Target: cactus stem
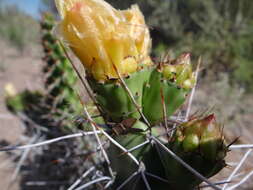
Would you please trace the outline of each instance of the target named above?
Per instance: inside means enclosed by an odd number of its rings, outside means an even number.
[[[88,135],[101,134],[101,131],[95,130],[97,131],[92,131],[79,133],[68,135],[52,139],[48,140],[38,143],[34,144],[30,144],[21,146],[14,146],[2,148],[1,147],[0,152],[3,152],[15,150],[23,150],[31,148],[33,148],[49,144],[64,140],[78,137],[86,136]]]
[[[252,149],[251,149],[247,151],[244,155],[239,163],[238,165],[237,163],[237,166],[230,175],[227,179],[227,181],[231,181],[231,180],[239,169],[240,169],[242,165],[245,161],[252,151]],[[223,190],[225,190],[227,186],[227,184],[225,184],[222,189]]]

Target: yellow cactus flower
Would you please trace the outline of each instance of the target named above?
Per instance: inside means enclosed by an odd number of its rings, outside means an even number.
[[[149,52],[151,44],[150,35],[143,16],[137,5],[133,5],[129,10],[117,10],[103,0],[55,0],[59,12],[62,18],[62,21],[59,26],[61,34],[87,70],[97,81],[105,81],[112,78],[118,78],[118,75],[115,69],[123,76],[127,76],[131,73],[135,72],[142,64],[150,64]]]

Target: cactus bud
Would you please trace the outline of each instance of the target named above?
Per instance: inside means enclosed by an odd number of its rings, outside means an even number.
[[[169,143],[168,141],[167,147],[170,149],[188,164],[193,168],[206,177],[210,177],[214,175],[222,169],[225,165],[224,158],[227,152],[227,148],[225,145],[224,139],[219,125],[215,120],[214,114],[208,116],[200,119],[193,119],[187,122],[180,125],[176,130],[173,137]],[[164,165],[167,177],[170,184],[173,189],[192,189],[196,186],[202,182],[202,181],[184,167],[165,152],[160,150],[161,154],[161,159]]]
[[[191,89],[194,85],[195,84],[194,77],[195,79],[194,74],[192,71],[192,67],[190,61],[190,55],[189,53],[185,53],[181,55],[175,60],[171,61],[172,62],[171,64],[167,64],[161,65],[161,69],[163,74],[166,79],[170,80],[172,79],[171,76],[173,76],[173,78],[176,84],[181,87],[187,89]]]
[[[185,101],[187,95],[191,89],[195,84],[195,78],[191,68],[190,59],[190,54],[186,53],[181,55],[177,60],[167,61],[172,63],[170,64],[160,64],[157,68],[153,70],[150,79],[148,83],[144,88],[143,103],[143,110],[144,114],[152,125],[159,122],[164,118],[163,104],[165,104],[166,110],[166,116],[170,116],[175,113],[175,112]]]

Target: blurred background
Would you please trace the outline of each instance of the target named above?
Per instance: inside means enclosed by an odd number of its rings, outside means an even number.
[[[153,41],[152,56],[154,60],[159,61],[164,54],[168,52],[171,57],[175,57],[183,52],[190,52],[192,56],[192,63],[196,64],[197,60],[201,55],[202,62],[198,85],[193,103],[192,113],[198,110],[203,111],[210,109],[218,115],[218,119],[225,125],[225,133],[229,142],[239,137],[239,143],[252,143],[253,126],[253,0],[247,0],[135,0],[106,0],[117,8],[124,9],[137,2],[145,16],[147,24],[150,28]],[[19,138],[24,132],[25,128],[18,118],[10,113],[6,106],[4,87],[10,82],[20,92],[25,89],[34,90],[39,90],[43,88],[43,78],[41,73],[43,49],[41,42],[41,34],[40,23],[42,12],[50,11],[57,20],[58,17],[53,0],[0,0],[0,124],[0,140],[3,144],[16,144],[23,141]],[[0,153],[0,187],[6,189],[15,170],[15,159],[9,155]],[[21,184],[23,178],[17,175],[15,182],[9,189],[30,189]],[[253,186],[248,184],[244,187],[252,190]],[[59,189],[58,184],[48,189]],[[240,155],[239,152],[233,159]]]

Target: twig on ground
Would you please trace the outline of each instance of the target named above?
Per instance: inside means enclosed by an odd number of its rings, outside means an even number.
[[[231,183],[231,181],[223,181],[214,183],[216,185],[221,185],[229,183]],[[203,185],[199,186],[200,189],[205,188],[207,188],[211,186],[207,184],[205,185]]]
[[[75,189],[76,190],[82,190],[88,187],[89,187],[89,186],[102,181],[109,181],[113,180],[109,177],[105,176],[106,177],[102,177],[89,182]]]
[[[252,149],[253,148],[253,144],[242,144],[240,145],[233,145],[229,146],[230,151],[231,150],[240,149],[250,149],[248,148]]]
[[[20,171],[21,167],[26,159],[31,149],[32,148],[28,148],[24,150],[21,156],[21,157],[18,162],[14,172],[11,178],[11,183],[15,181]],[[28,144],[30,145],[34,143],[38,140],[39,136],[40,135],[35,135],[30,141]]]
[[[26,121],[30,123],[39,131],[49,132],[48,131],[48,129],[47,128],[36,123],[31,119],[24,114],[20,112],[18,112],[17,115],[21,120]]]
[[[227,190],[232,190],[243,184],[245,181],[246,183],[246,179],[247,180],[253,175],[253,171],[252,171],[246,175],[240,182],[226,189]]]
[[[229,177],[228,177],[226,181],[230,181],[241,167],[242,165],[245,161],[252,151],[252,149],[251,149],[246,152],[237,166],[233,171]],[[228,184],[224,184],[223,188],[221,189],[224,190],[225,190]]]
[[[81,183],[82,179],[83,179],[87,176],[93,171],[95,170],[95,167],[94,166],[89,169],[77,180],[67,189],[69,190],[73,190],[75,188]]]
[[[73,138],[80,137],[88,135],[92,135],[101,133],[101,131],[88,131],[90,132],[85,132],[73,134],[60,137],[49,140],[44,141],[39,143],[29,145],[17,146],[5,147],[0,149],[0,152],[6,151],[21,150],[25,149],[32,148],[45,145],[48,144],[55,143],[55,142],[64,140]]]

